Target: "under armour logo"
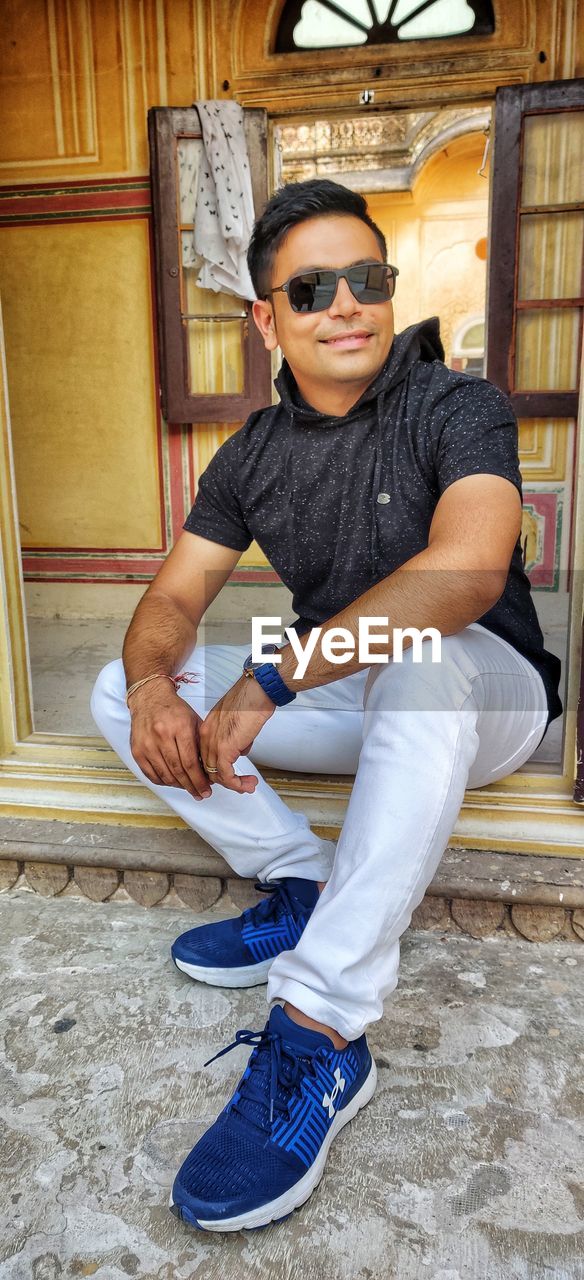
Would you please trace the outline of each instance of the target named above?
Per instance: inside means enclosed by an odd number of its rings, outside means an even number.
[[[322,1105],[328,1109],[329,1119],[332,1119],[335,1113],[335,1102],[339,1092],[343,1093],[346,1082],[342,1076],[339,1066],[334,1070],[334,1077],[336,1082],[331,1095],[325,1093],[322,1100]]]

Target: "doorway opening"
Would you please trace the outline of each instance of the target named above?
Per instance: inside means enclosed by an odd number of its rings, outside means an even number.
[[[478,376],[484,375],[490,165],[486,147],[491,117],[489,102],[453,108],[408,109],[353,116],[347,113],[270,121],[274,188],[285,182],[325,175],[362,192],[387,241],[389,257],[401,270],[394,300],[397,332],[429,316],[439,316],[447,366]],[[129,618],[148,581],[26,583],[35,731],[95,738],[88,698],[96,675],[108,659],[118,657]],[[569,592],[541,582],[540,561],[548,553],[540,544],[537,500],[530,505],[530,493],[538,498],[545,486],[530,462],[529,428],[524,436],[522,467],[524,481],[526,570],[530,575],[546,647],[562,659],[563,673],[560,694],[564,703],[568,644]],[[239,639],[240,619],[254,613],[291,614],[289,594],[281,583],[232,586],[214,603],[205,620],[205,643]],[[557,719],[524,771],[556,772],[562,763],[563,719]],[[553,454],[555,423],[544,424]],[[573,471],[566,478],[566,492],[571,494]]]
[[[438,316],[447,366],[481,378],[486,374],[485,347],[489,229],[491,107],[487,102],[449,109],[393,111],[353,117],[347,115],[274,121],[273,129],[279,183],[323,176],[344,183],[365,195],[371,215],[386,237],[389,261],[396,263],[400,273],[393,302],[397,332],[429,316]],[[549,487],[533,450],[533,424],[519,424],[519,446],[524,494],[524,514],[521,545],[546,648],[562,661],[560,695],[565,708],[568,652],[570,592],[567,588],[569,532],[557,530],[558,557],[551,577],[544,567],[547,561],[537,517],[542,497]],[[564,716],[551,723],[542,744],[523,768],[523,772],[555,772],[562,762]],[[566,506],[573,496],[575,423],[570,441],[565,441],[565,423],[550,422],[541,425],[546,434],[546,454],[554,451],[560,429],[567,457]]]

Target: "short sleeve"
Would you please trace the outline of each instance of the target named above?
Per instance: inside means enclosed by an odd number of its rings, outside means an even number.
[[[513,483],[522,497],[522,482],[519,464],[517,422],[509,399],[492,384],[483,380],[470,378],[455,387],[442,400],[438,407],[438,432],[435,456],[436,476],[440,495],[455,481],[468,475],[484,473],[499,475]]]
[[[185,530],[225,546],[241,551],[246,550],[252,541],[252,536],[247,528],[238,495],[238,441],[236,432],[218,450],[199,479],[196,500],[183,526]]]

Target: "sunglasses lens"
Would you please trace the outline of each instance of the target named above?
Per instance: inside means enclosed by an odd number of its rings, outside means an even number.
[[[384,264],[365,264],[350,268],[347,273],[352,291],[357,300],[366,303],[374,304],[388,300],[392,295],[390,291],[390,277],[393,282],[393,273],[390,273]]]
[[[312,313],[327,309],[331,304],[335,295],[338,281],[338,272],[331,270],[315,270],[292,278],[289,282],[287,290],[291,307],[296,313]],[[364,303],[376,304],[389,300],[394,295],[395,277],[393,270],[384,264],[374,263],[353,266],[347,269],[346,274],[351,291],[356,299]]]
[[[332,271],[315,271],[305,273],[290,280],[288,288],[290,305],[295,312],[316,312],[327,308],[333,299],[336,286],[336,274]]]

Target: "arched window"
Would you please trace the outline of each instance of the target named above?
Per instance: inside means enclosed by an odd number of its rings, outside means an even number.
[[[276,38],[275,53],[340,47],[383,45],[411,40],[490,35],[495,29],[492,0],[289,0],[283,10]]]
[[[480,377],[484,377],[485,316],[476,316],[465,321],[454,334],[452,344],[451,369],[458,370]]]

